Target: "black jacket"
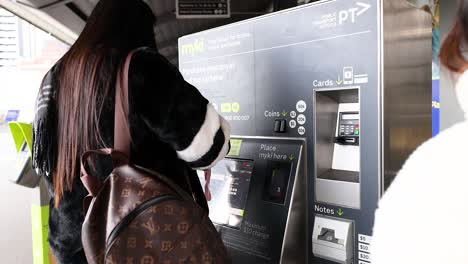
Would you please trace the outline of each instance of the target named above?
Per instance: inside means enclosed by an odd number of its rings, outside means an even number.
[[[196,173],[193,169],[209,168],[226,155],[229,149],[229,125],[215,110],[196,88],[185,81],[177,69],[156,51],[146,48],[140,48],[134,55],[130,63],[129,76],[129,119],[132,138],[132,149],[131,158],[133,163],[159,172],[171,178],[183,188],[189,190],[186,179],[189,178],[196,198],[200,205],[208,208]],[[49,243],[59,263],[86,263],[81,243],[81,227],[84,217],[82,209],[82,201],[87,193],[79,179],[76,178],[72,192],[66,193],[58,208],[53,208],[53,199],[51,199],[49,227]],[[51,196],[53,197],[53,186],[51,172],[55,166],[57,144],[55,140],[57,122],[56,93],[60,88],[57,82],[57,64],[46,76],[38,96],[34,126],[33,164],[37,171],[47,179]],[[99,126],[107,146],[113,146],[114,108],[114,97],[106,99]],[[108,160],[97,161],[102,180],[110,172],[111,166]]]

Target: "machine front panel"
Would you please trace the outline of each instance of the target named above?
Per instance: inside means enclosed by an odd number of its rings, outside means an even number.
[[[307,138],[308,220],[309,263],[358,263],[358,259],[370,262],[358,249],[358,243],[365,238],[369,241],[372,231],[374,213],[379,198],[380,156],[380,75],[380,1],[372,0],[357,1],[338,0],[325,1],[184,37],[179,40],[180,68],[185,78],[198,88],[213,103],[224,117],[232,123],[232,134],[247,136],[270,136],[290,138]],[[340,170],[328,179],[321,180],[315,167],[318,159],[333,161],[333,151],[320,150],[319,142],[320,128],[315,126],[318,120],[325,118],[319,114],[334,109],[335,117],[328,123],[332,126],[326,137],[335,138],[340,120],[339,104],[355,103],[358,110],[353,110],[360,118],[349,119],[354,128],[358,121],[358,134],[353,135],[359,141],[354,144],[336,144],[334,150],[341,150],[345,158],[335,157],[337,166],[349,166],[350,170]],[[313,231],[316,218],[342,220],[351,236],[345,239],[351,244],[351,249],[344,247],[344,257],[335,258],[313,253]],[[349,102],[345,91],[329,96],[336,104],[336,108],[323,109],[315,103],[317,92],[331,90],[353,90],[357,95]],[[261,212],[275,209],[277,204],[271,203],[253,209],[263,221],[280,221]],[[222,232],[225,238],[234,231],[225,227]],[[353,164],[342,164],[347,155],[355,155],[349,159]],[[338,197],[332,201],[326,195]],[[250,221],[246,214],[244,221]]]

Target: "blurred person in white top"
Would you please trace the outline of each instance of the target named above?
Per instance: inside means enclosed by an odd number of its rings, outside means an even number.
[[[468,264],[468,123],[467,119],[449,128],[420,146],[408,159],[394,181],[381,200],[376,215],[371,250],[372,264]],[[466,116],[468,112],[468,54],[466,50],[468,39],[468,0],[461,0],[457,18],[454,27],[442,45],[440,58],[443,65],[442,74],[447,74],[450,79],[454,81],[455,91],[458,101]]]

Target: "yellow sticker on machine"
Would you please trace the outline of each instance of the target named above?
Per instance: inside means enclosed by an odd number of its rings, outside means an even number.
[[[229,151],[228,156],[239,156],[240,154],[242,142],[242,139],[230,139],[230,143],[231,147],[230,152]]]

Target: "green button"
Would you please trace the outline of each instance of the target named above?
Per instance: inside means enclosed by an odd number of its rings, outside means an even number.
[[[222,103],[221,106],[221,112],[224,113],[228,113],[232,112],[232,104],[230,103]]]
[[[230,143],[231,147],[230,152],[229,151],[228,156],[239,156],[240,154],[242,142],[242,139],[230,139]]]
[[[233,102],[231,106],[232,112],[237,113],[240,111],[240,104],[236,102]]]

